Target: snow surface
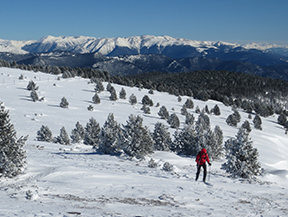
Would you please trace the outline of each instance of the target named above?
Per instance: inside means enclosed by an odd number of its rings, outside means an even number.
[[[27,154],[27,167],[22,174],[13,179],[0,178],[0,216],[183,216],[288,216],[288,181],[288,136],[284,134],[284,130],[277,122],[277,115],[262,119],[262,132],[253,128],[250,137],[260,154],[259,158],[265,173],[252,181],[241,179],[232,179],[220,168],[225,159],[212,162],[211,171],[207,178],[209,186],[200,181],[195,182],[195,157],[183,157],[170,152],[155,152],[142,161],[128,159],[124,156],[113,156],[96,154],[91,147],[83,144],[75,144],[68,146],[44,142],[36,141],[37,131],[44,125],[50,128],[54,136],[58,136],[63,125],[69,134],[78,120],[84,127],[93,116],[102,127],[109,113],[114,113],[115,120],[119,123],[126,124],[129,114],[142,115],[144,124],[152,131],[157,121],[168,124],[157,115],[160,107],[151,107],[151,114],[143,114],[140,103],[143,96],[148,94],[148,90],[128,87],[124,87],[127,94],[127,99],[109,100],[110,94],[106,91],[100,93],[101,103],[97,105],[92,104],[93,92],[95,85],[80,77],[57,80],[58,76],[36,72],[23,71],[16,69],[0,68],[0,100],[10,112],[10,118],[17,132],[17,137],[30,135],[25,147]],[[211,129],[219,125],[224,134],[224,141],[236,135],[238,129],[227,125],[225,121],[228,115],[233,113],[230,107],[226,107],[221,103],[210,100],[206,102],[193,99],[194,105],[202,109],[206,104],[210,108],[217,104],[222,112],[220,116],[210,115]],[[188,97],[182,97],[182,102],[178,102],[175,96],[155,91],[153,95],[149,94],[155,105],[159,102],[160,106],[165,105],[171,115],[174,111],[180,119],[183,128],[184,118],[180,113],[180,109]],[[41,102],[33,102],[30,98],[30,92],[26,88],[31,79],[39,86],[38,95],[46,99]],[[166,172],[161,169],[164,162],[168,162],[174,166],[174,173]],[[60,108],[59,104],[64,95],[70,104],[68,109]],[[138,103],[132,107],[127,100],[132,93],[137,97]],[[240,111],[241,117],[240,127],[246,119],[252,124],[247,113]],[[156,168],[148,168],[148,161],[152,158],[160,165]],[[118,93],[123,86],[112,84]],[[195,109],[187,110],[192,113],[197,121]],[[94,111],[87,111],[88,105],[93,105]],[[24,80],[18,79],[21,74],[25,76]],[[170,128],[172,139],[174,130]],[[27,194],[31,196],[30,200]]]

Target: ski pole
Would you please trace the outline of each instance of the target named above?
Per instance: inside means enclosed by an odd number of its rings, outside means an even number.
[[[211,166],[209,164],[209,170],[208,177],[208,181],[210,181],[210,176],[211,170]]]

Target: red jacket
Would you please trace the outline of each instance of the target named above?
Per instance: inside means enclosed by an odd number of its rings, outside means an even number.
[[[196,163],[202,165],[206,163],[206,161],[210,164],[209,158],[207,153],[206,149],[203,148],[198,154],[195,161],[198,162]]]

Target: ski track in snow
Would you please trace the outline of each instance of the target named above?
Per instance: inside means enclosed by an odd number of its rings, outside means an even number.
[[[99,95],[101,99],[100,105],[94,105],[94,112],[87,111],[87,106],[92,103],[94,85],[88,83],[87,79],[77,78],[56,80],[57,76],[12,69],[0,68],[0,100],[10,112],[10,118],[17,132],[17,137],[29,134],[29,138],[25,146],[27,154],[27,166],[24,173],[13,179],[0,179],[0,216],[180,216],[288,216],[287,165],[287,138],[284,134],[284,130],[275,124],[276,116],[263,119],[263,131],[257,131],[253,129],[250,135],[260,153],[259,160],[265,170],[265,174],[250,182],[243,179],[232,179],[220,168],[225,159],[212,163],[211,173],[207,175],[208,185],[194,180],[196,171],[195,158],[179,156],[169,152],[156,152],[142,161],[128,159],[124,156],[113,156],[97,154],[90,147],[83,144],[75,144],[68,146],[36,141],[36,133],[42,125],[47,125],[52,131],[54,136],[59,135],[60,128],[64,125],[69,135],[78,120],[84,127],[91,116],[95,117],[101,127],[110,112],[114,113],[116,121],[125,124],[130,113],[138,114],[144,116],[144,124],[152,131],[155,121],[163,121],[156,115],[160,108],[152,107],[150,115],[144,115],[139,103],[144,95],[148,95],[148,90],[141,90],[125,87],[127,98],[133,93],[137,95],[138,104],[131,106],[126,100],[108,101],[109,94],[105,91]],[[211,128],[218,124],[224,132],[224,140],[236,135],[238,129],[227,126],[225,120],[228,115],[232,113],[231,109],[215,101],[201,102],[193,99],[194,104],[202,108],[208,103],[210,109],[216,102],[221,108],[221,117],[210,115]],[[153,100],[155,105],[159,99],[160,105],[165,105],[171,114],[175,111],[183,125],[184,120],[180,113],[181,106],[186,100],[185,96],[179,104],[176,97],[155,91],[154,95],[149,95]],[[45,101],[33,103],[30,99],[30,92],[25,89],[28,83],[32,78],[39,87],[38,96],[45,96]],[[69,109],[63,109],[58,106],[63,95],[67,98],[69,103]],[[166,172],[161,169],[165,162],[171,163],[174,167],[174,172]],[[148,162],[152,157],[158,164],[158,168],[148,168]],[[246,120],[247,113],[240,112],[242,123]],[[32,191],[32,199],[27,199],[26,192]],[[17,79],[23,73],[27,78],[21,81]],[[121,86],[114,85],[118,93]],[[202,172],[198,180],[202,180]],[[270,149],[271,142],[275,145]],[[197,120],[196,114],[191,111]]]

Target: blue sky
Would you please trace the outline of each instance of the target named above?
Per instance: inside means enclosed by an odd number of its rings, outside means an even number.
[[[77,36],[82,35],[96,37],[126,37],[140,35],[168,35],[173,37],[200,40],[238,42],[264,42],[288,44],[288,0],[191,0],[80,0],[51,0],[47,1],[41,0],[0,0],[0,38],[14,40],[37,40],[44,36],[50,35],[57,36]]]

